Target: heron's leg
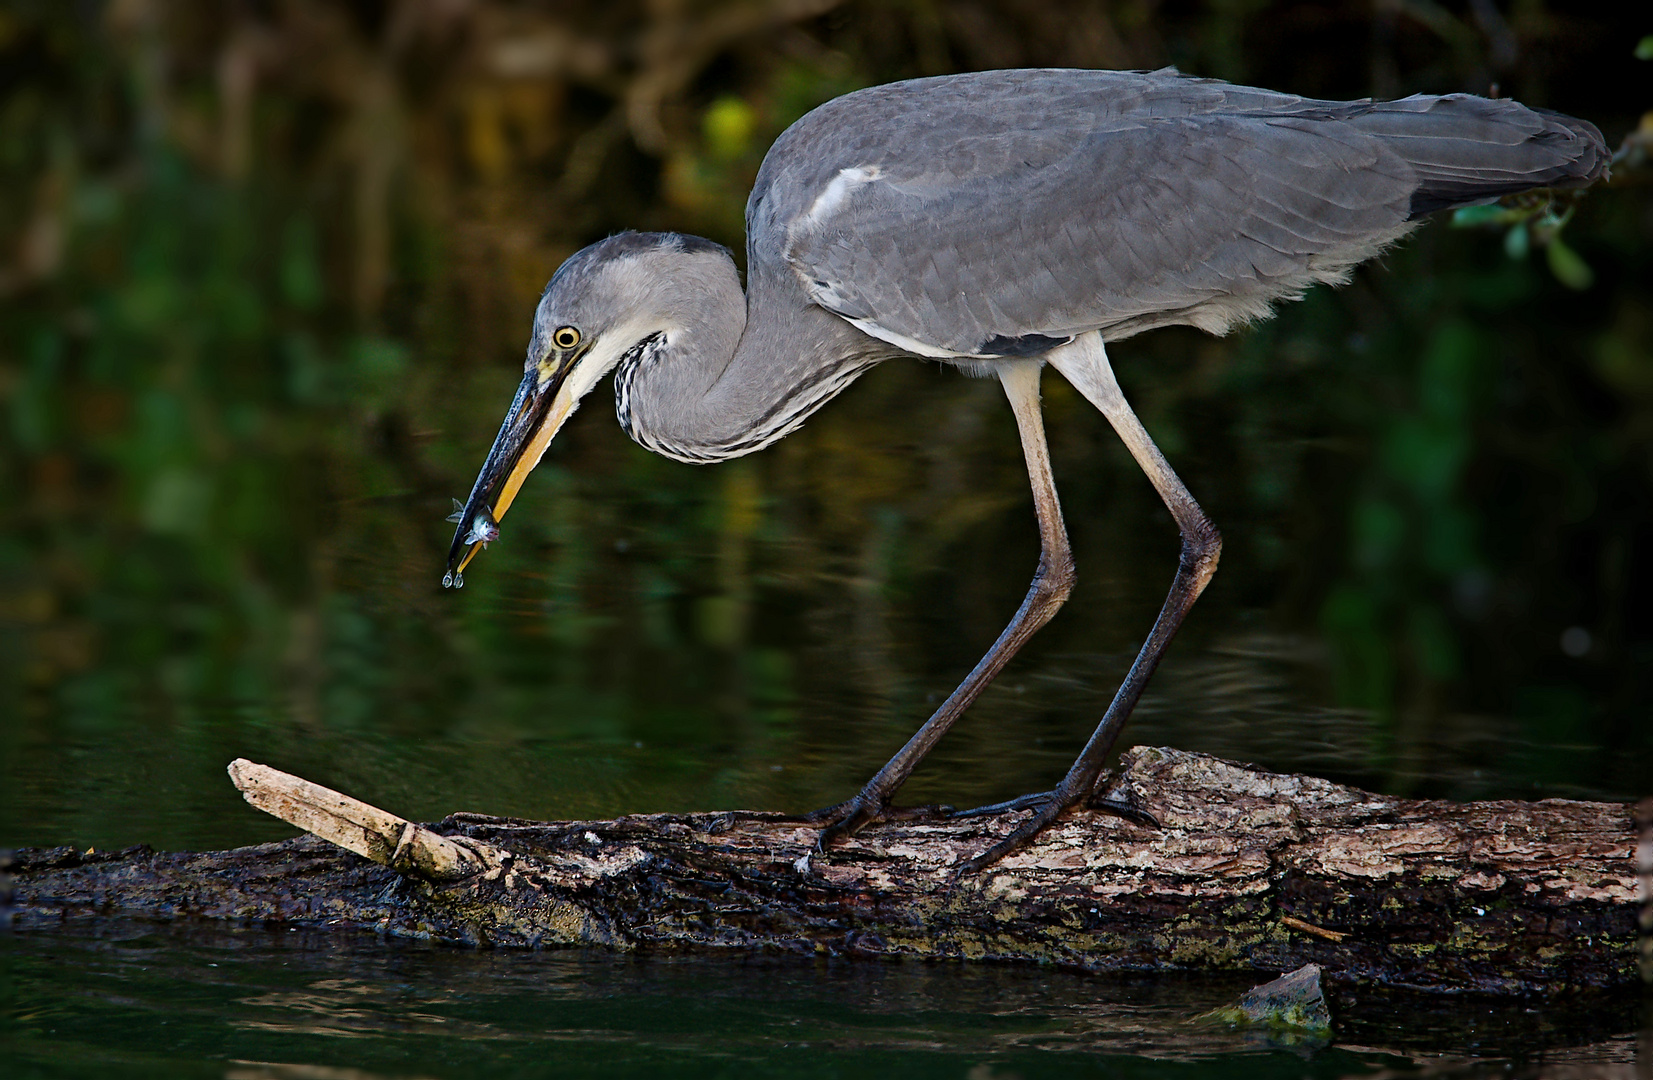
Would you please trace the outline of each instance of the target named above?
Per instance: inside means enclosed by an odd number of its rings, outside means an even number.
[[[999,365],[999,375],[1014,412],[1031,482],[1041,538],[1041,557],[1030,589],[1013,619],[963,682],[853,800],[810,814],[808,820],[829,822],[819,838],[822,846],[837,836],[852,834],[864,825],[883,817],[890,799],[924,757],[1026,641],[1056,613],[1071,592],[1075,578],[1074,564],[1054,485],[1040,407],[1039,381],[1043,360],[1009,361]]]
[[[1182,537],[1181,558],[1165,604],[1131,668],[1089,742],[1041,809],[1002,841],[961,866],[961,874],[976,871],[1024,847],[1064,811],[1088,798],[1112,747],[1182,621],[1215,572],[1221,549],[1221,536],[1171,468],[1125,400],[1105,354],[1100,335],[1093,332],[1047,355],[1051,364],[1107,417],[1174,517]]]

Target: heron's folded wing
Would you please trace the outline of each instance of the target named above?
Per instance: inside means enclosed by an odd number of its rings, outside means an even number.
[[[1380,140],[1344,124],[1293,117],[1207,115],[1147,121],[1083,137],[1053,161],[998,163],[987,171],[911,166],[874,160],[846,165],[789,231],[786,256],[818,303],[884,337],[927,345],[939,354],[1006,355],[1036,351],[1086,330],[1101,329],[1116,337],[1164,323],[1187,322],[1213,330],[1266,313],[1269,301],[1299,293],[1316,280],[1331,279],[1406,231],[1416,172]]]

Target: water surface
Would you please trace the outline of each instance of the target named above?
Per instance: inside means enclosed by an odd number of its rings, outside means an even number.
[[[1303,1078],[1410,1076],[1635,1078],[1634,1007],[1573,1003],[1550,1014],[1519,1004],[1380,1000],[1357,1005],[1333,1046],[1235,1032],[1194,1019],[1238,995],[1246,980],[1097,978],[1039,969],[941,964],[479,952],[296,931],[228,931],[110,924],[93,933],[34,934],[0,939],[8,981],[7,1077],[196,1076],[246,1080],[363,1080],[435,1077],[847,1077],[877,1075],[962,1078],[1052,1077]]]

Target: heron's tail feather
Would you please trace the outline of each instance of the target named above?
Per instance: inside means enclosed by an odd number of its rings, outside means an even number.
[[[1539,187],[1582,187],[1603,177],[1610,157],[1600,130],[1585,120],[1529,108],[1515,101],[1458,94],[1438,97],[1418,96],[1378,104],[1349,122],[1364,132],[1375,136],[1411,166],[1420,182],[1410,201],[1409,219],[1444,209],[1490,201],[1499,197]]]

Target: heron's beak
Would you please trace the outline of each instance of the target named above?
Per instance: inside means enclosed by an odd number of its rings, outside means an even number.
[[[498,533],[493,524],[503,517],[528,475],[539,462],[548,445],[579,402],[564,386],[580,355],[552,352],[524,377],[466,502],[451,519],[458,522],[447,561],[448,570],[443,584],[461,587],[463,570],[482,547]]]

